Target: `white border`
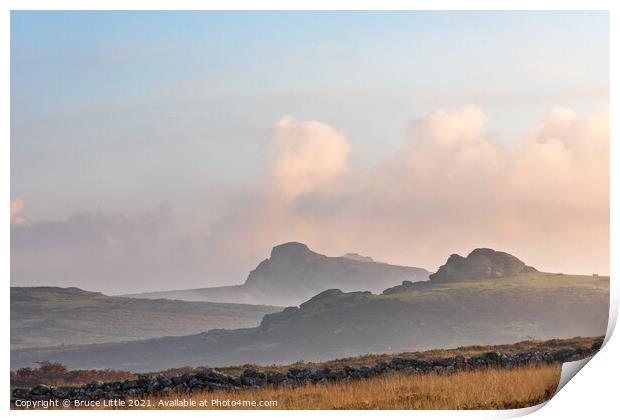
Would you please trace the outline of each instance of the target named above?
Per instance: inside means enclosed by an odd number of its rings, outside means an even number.
[[[617,216],[620,210],[618,203],[619,179],[618,160],[619,152],[617,111],[616,102],[618,65],[613,46],[618,46],[617,11],[616,2],[601,0],[579,1],[508,0],[500,2],[489,0],[455,1],[392,0],[374,1],[369,0],[315,1],[257,0],[150,0],[107,0],[58,0],[54,1],[32,0],[5,0],[0,7],[3,12],[0,18],[0,52],[3,64],[0,68],[2,103],[1,121],[2,135],[0,142],[0,201],[5,203],[5,223],[0,223],[0,271],[4,286],[1,291],[5,317],[1,327],[5,343],[2,349],[4,372],[9,372],[9,323],[10,233],[8,209],[10,198],[10,38],[10,10],[149,10],[232,10],[239,9],[262,10],[343,10],[352,9],[377,10],[610,10],[611,26],[610,42],[611,84],[610,122],[611,126],[611,255],[619,255]],[[319,414],[328,418],[363,418],[383,416],[398,418],[499,418],[519,416],[536,411],[532,416],[540,419],[559,418],[563,419],[593,417],[605,418],[617,411],[617,380],[620,367],[615,355],[620,348],[617,339],[609,340],[617,319],[618,307],[618,290],[616,278],[618,272],[618,258],[611,258],[611,314],[606,346],[579,374],[579,379],[571,381],[542,410],[530,409],[494,412],[484,411],[323,411]],[[205,417],[205,415],[224,419],[250,415],[259,419],[280,417],[315,418],[318,413],[306,411],[256,411],[244,414],[232,411],[160,411],[119,411],[115,416],[136,418]],[[84,417],[85,411],[9,411],[11,416],[26,418],[53,417]],[[7,374],[0,390],[5,407],[8,411],[9,382]],[[89,416],[109,418],[111,412],[89,411]]]
[[[614,2],[609,0],[592,0],[588,1],[568,0],[563,1],[555,0],[507,0],[500,2],[489,0],[381,0],[298,0],[293,2],[289,0],[153,0],[91,0],[87,2],[76,0],[55,0],[51,1],[33,0],[6,0],[7,9],[20,10],[458,10],[612,10]]]

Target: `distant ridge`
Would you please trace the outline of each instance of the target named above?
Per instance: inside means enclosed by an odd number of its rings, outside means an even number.
[[[299,360],[318,361],[367,354],[507,343],[533,338],[538,340],[603,335],[606,330],[609,313],[609,278],[601,276],[580,276],[533,272],[514,276],[446,282],[432,281],[413,283],[413,287],[379,295],[368,292],[343,292],[337,289],[325,290],[298,306],[287,307],[280,312],[266,314],[258,327],[229,330],[219,329],[200,334],[98,345],[16,350],[11,351],[11,369],[32,365],[39,360],[59,361],[71,368],[113,368],[144,372],[183,366],[226,366],[249,363],[259,364],[292,363]]]
[[[265,314],[279,311],[280,307],[239,304],[230,304],[206,302],[187,302],[175,300],[151,300],[108,296],[98,292],[92,292],[73,287],[66,288],[56,287],[11,287],[11,349],[19,348],[112,342],[142,339],[164,336],[175,336],[193,334],[216,328],[233,328],[250,327],[258,325]]]
[[[380,262],[375,262],[372,258],[353,253],[340,257],[329,257],[313,251],[305,244],[297,242],[288,242],[273,247],[269,257],[258,264],[256,268],[250,272],[244,284],[229,286],[133,294],[124,296],[153,299],[158,298],[178,299],[182,300],[282,305],[296,305],[325,290],[336,288],[346,291],[366,290],[377,293],[390,286],[407,281],[415,282],[427,280],[430,273],[422,268],[392,265]]]

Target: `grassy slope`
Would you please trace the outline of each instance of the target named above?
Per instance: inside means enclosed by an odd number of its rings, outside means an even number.
[[[303,337],[299,337],[299,348],[307,354],[323,352],[320,358],[342,357],[340,355],[416,349],[470,345],[478,343],[493,344],[518,341],[526,339],[543,339],[604,334],[607,324],[609,300],[609,277],[562,275],[547,273],[531,273],[513,277],[434,284],[430,282],[415,283],[413,289],[404,293],[378,295],[350,294],[324,294],[302,305],[302,310],[263,329],[261,336],[274,340],[282,340],[284,345],[292,345],[295,330],[304,331]]]
[[[113,297],[74,288],[39,287],[33,288],[11,287],[11,348],[20,348],[40,346],[56,346],[62,344],[83,344],[131,340],[162,336],[176,336],[193,334],[215,328],[238,328],[258,325],[264,315],[281,309],[273,306],[214,303],[203,302],[197,303],[169,300],[153,300]]]
[[[425,284],[413,291],[392,295],[381,295],[379,299],[394,298],[414,304],[433,302],[439,306],[449,301],[450,310],[458,312],[463,316],[470,316],[478,318],[469,325],[473,337],[486,328],[492,328],[497,320],[507,318],[503,324],[503,334],[517,338],[566,337],[574,335],[591,335],[604,333],[606,329],[609,300],[609,276],[595,276],[571,275],[538,272],[498,279],[473,280],[443,284]],[[593,312],[581,316],[584,326],[582,331],[572,332],[564,320],[573,317],[574,309],[591,307]],[[548,321],[526,316],[531,313],[545,314],[540,309],[548,308]],[[511,314],[517,312],[525,315],[519,319],[510,320]],[[458,328],[464,328],[459,321]]]
[[[288,363],[297,360],[328,360],[362,354],[458,347],[467,345],[508,343],[529,339],[542,339],[600,335],[605,333],[608,317],[609,293],[609,277],[580,276],[534,273],[507,278],[435,284],[418,282],[412,290],[403,293],[387,295],[324,293],[303,304],[300,309],[269,315],[259,328],[232,332],[223,335],[190,336],[113,345],[12,353],[12,366],[19,366],[43,359],[56,360],[73,367],[109,367],[142,371],[181,366],[242,364],[250,362],[259,364]]]
[[[426,297],[432,294],[442,293],[459,294],[466,293],[470,294],[506,292],[513,290],[536,292],[543,292],[551,290],[555,293],[561,293],[562,298],[579,299],[590,296],[596,292],[609,293],[609,276],[601,276],[571,275],[538,272],[521,274],[517,276],[494,279],[471,280],[449,283],[434,283],[430,282],[422,284],[414,291],[392,295],[401,299],[410,301]],[[383,298],[387,298],[391,295],[382,295]]]

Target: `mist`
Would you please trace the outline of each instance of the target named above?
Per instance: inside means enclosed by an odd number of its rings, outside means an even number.
[[[352,158],[358,151],[345,131],[321,121],[303,121],[287,115],[274,123],[258,161],[265,163],[252,181],[212,196],[213,207],[192,209],[197,213],[204,211],[210,217],[189,221],[179,209],[187,204],[161,197],[163,204],[136,214],[113,214],[91,209],[75,209],[75,215],[63,220],[30,220],[24,215],[29,203],[16,196],[11,201],[11,285],[48,285],[71,286],[110,293],[123,293],[201,287],[243,283],[249,271],[268,255],[274,245],[290,241],[303,242],[319,253],[334,256],[354,251],[388,263],[423,267],[433,272],[452,253],[465,253],[482,246],[508,251],[542,271],[588,274],[609,272],[609,114],[607,108],[583,117],[566,108],[553,108],[514,142],[506,142],[501,134],[488,129],[488,115],[479,106],[467,105],[458,108],[437,110],[412,118],[403,133],[398,151],[363,164]],[[194,194],[209,196],[209,191],[190,191]]]

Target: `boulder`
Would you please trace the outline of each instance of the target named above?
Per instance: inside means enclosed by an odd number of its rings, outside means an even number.
[[[71,397],[76,389],[73,387],[56,387],[58,388],[53,388],[51,391],[51,395],[55,398],[65,399]]]
[[[266,375],[266,379],[269,384],[279,384],[283,382],[287,379],[286,375],[280,372],[267,372]]]
[[[501,363],[502,358],[503,354],[502,353],[493,351],[494,352],[486,352],[481,356],[485,358],[490,361],[488,362],[491,364],[497,365]]]
[[[226,384],[230,382],[230,378],[229,376],[218,371],[213,369],[207,369],[196,373],[196,377],[201,380],[212,383]]]
[[[256,370],[256,369],[249,368],[244,370],[244,371],[240,377],[242,385],[251,386],[258,386],[263,385],[266,381],[266,375]]]
[[[173,383],[171,379],[167,377],[163,376],[158,376],[157,378],[157,382],[163,387],[169,387],[174,384]]]
[[[15,388],[12,392],[11,394],[13,398],[18,399],[24,399],[28,397],[31,391],[27,389],[23,388]]]
[[[344,380],[345,379],[347,375],[345,374],[347,373],[342,370],[331,370],[330,372],[326,374],[326,379],[331,382]]]
[[[552,356],[555,361],[562,362],[570,361],[579,353],[574,349],[561,349],[551,353]]]
[[[604,340],[603,338],[596,340],[592,343],[591,348],[591,350],[596,351],[600,350],[602,347]]]
[[[294,380],[299,381],[303,381],[307,379],[308,379],[310,373],[308,368],[290,368],[287,373],[287,377]]]
[[[311,380],[316,383],[320,381],[325,378],[325,372],[321,369],[315,368],[311,368],[308,375],[310,379]]]
[[[50,394],[51,390],[52,389],[48,386],[43,384],[39,384],[32,388],[32,389],[29,394],[36,395],[46,395]]]

